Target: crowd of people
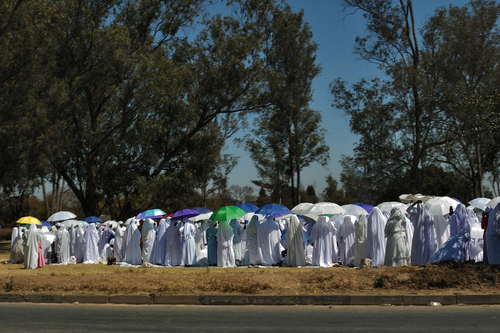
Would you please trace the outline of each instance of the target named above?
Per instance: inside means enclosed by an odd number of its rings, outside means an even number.
[[[103,263],[127,266],[150,265],[170,267],[175,266],[215,266],[219,267],[254,266],[304,266],[329,267],[340,265],[363,267],[418,265],[444,260],[487,262],[500,265],[500,205],[481,213],[461,204],[443,216],[433,214],[423,202],[417,202],[408,206],[406,210],[396,207],[389,211],[383,211],[376,207],[367,215],[349,215],[319,216],[317,220],[292,214],[282,217],[253,215],[248,222],[241,218],[218,222],[205,221],[194,223],[188,219],[174,220],[170,218],[137,220],[133,217],[124,222],[107,221],[101,224],[76,222],[72,223],[55,223],[50,231],[47,227],[38,228],[33,224],[26,228],[14,228],[12,235],[11,262],[23,262],[25,268],[35,268],[50,264],[94,264]],[[478,235],[477,228],[482,228],[485,232]]]

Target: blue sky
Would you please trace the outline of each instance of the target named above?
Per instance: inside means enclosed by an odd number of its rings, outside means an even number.
[[[332,98],[328,89],[330,82],[339,77],[350,83],[354,83],[363,78],[368,79],[382,75],[375,65],[358,59],[353,52],[354,43],[356,36],[366,36],[366,23],[360,12],[350,15],[344,11],[338,0],[288,0],[287,3],[296,11],[304,10],[306,20],[309,24],[313,33],[313,39],[318,45],[317,62],[322,68],[322,73],[313,80],[313,100],[310,107],[321,112],[323,120],[322,126],[326,129],[325,137],[326,143],[330,148],[330,162],[326,168],[316,163],[305,169],[301,175],[303,186],[314,185],[317,195],[325,189],[325,179],[329,173],[340,182],[340,176],[341,168],[338,162],[342,155],[352,155],[354,145],[357,141],[357,137],[349,132],[349,121],[340,110],[332,109],[331,102]],[[227,152],[239,157],[238,163],[229,176],[229,185],[251,186],[255,188],[254,194],[258,194],[258,189],[250,182],[258,177],[254,166],[246,151],[229,143]],[[453,4],[461,7],[470,1],[463,0],[417,0],[413,2],[416,24],[421,27],[427,18],[431,16],[436,8]]]

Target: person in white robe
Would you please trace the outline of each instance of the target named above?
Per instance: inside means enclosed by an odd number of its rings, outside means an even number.
[[[157,243],[155,259],[155,264],[161,265],[165,265],[166,249],[166,233],[168,225],[166,219],[161,219],[159,222],[156,236],[157,238]]]
[[[73,256],[75,256],[75,247],[76,237],[75,224],[72,224],[69,230],[70,238],[70,247],[69,245],[70,253],[70,257]]]
[[[99,238],[98,231],[97,231],[95,223],[90,223],[85,230],[84,235],[84,247],[83,260],[83,264],[98,264],[99,262],[98,244]]]
[[[272,215],[269,215],[265,221],[257,225],[258,256],[261,262],[260,264],[264,266],[270,266],[275,265],[281,262],[282,258],[280,246],[280,240],[281,236],[279,227]]]
[[[244,231],[242,227],[237,219],[232,219],[229,224],[232,227],[234,235],[233,242],[234,251],[235,259],[237,265],[240,265],[244,255],[244,251],[243,246],[241,235]]]
[[[405,217],[402,211],[398,207],[394,207],[391,212],[391,215],[387,221],[384,230],[387,240],[387,244],[385,252],[385,258],[384,265],[396,267],[408,265],[410,264],[410,247],[408,243],[407,226],[405,225],[409,222]]]
[[[355,227],[350,216],[346,215],[338,231],[339,235],[339,260],[345,265],[349,265],[350,258],[354,256],[355,232]]]
[[[407,212],[409,213],[411,221],[414,225],[414,231],[411,252],[411,265],[417,265],[426,264],[430,258],[434,255],[437,250],[437,244],[435,226],[433,217],[429,209],[425,204],[417,202],[408,208]],[[415,204],[416,209],[412,209]]]
[[[470,233],[469,214],[468,214],[466,206],[462,204],[458,204],[453,214],[448,221],[450,232],[450,237],[464,233]]]
[[[10,258],[10,262],[13,263],[15,262],[14,257],[14,247],[15,245],[21,238],[18,227],[14,227],[12,231],[11,238],[11,245]]]
[[[359,218],[355,226],[355,236],[354,257],[355,255],[354,264],[355,267],[360,267],[361,259],[366,258],[367,256],[367,241],[366,243],[367,237],[367,218],[363,213]]]
[[[120,222],[117,226],[115,230],[115,238],[113,249],[114,257],[116,258],[116,262],[123,262],[125,254],[124,253],[124,245],[123,247],[125,231],[123,227],[122,226],[122,222]]]
[[[218,240],[217,249],[217,267],[236,267],[235,261],[233,243],[234,233],[232,228],[227,221],[220,221],[218,226],[217,235],[217,242]]]
[[[181,237],[179,235],[178,231],[182,225],[182,221],[171,221],[170,225],[167,229],[167,233],[166,237],[167,241],[166,243],[167,247],[165,263],[166,266],[180,266],[182,258],[182,246],[183,246]]]
[[[335,234],[336,232],[335,228],[332,223],[329,223],[328,217],[324,216],[320,216],[313,227],[311,231],[311,239],[313,247],[312,260],[312,266],[327,267],[332,267],[334,262],[332,261],[337,257],[336,253],[333,253],[334,247],[333,243],[336,238]]]
[[[24,243],[23,241],[24,249],[24,269],[34,269],[38,267],[38,241],[39,237],[37,229],[35,224],[31,224],[28,230],[23,237]]]
[[[70,236],[69,232],[66,227],[62,227],[58,230],[57,237],[57,247],[58,263],[66,265],[69,262],[70,258]]]
[[[191,223],[190,223],[189,219],[184,219],[184,225],[179,228],[179,235],[183,240],[182,244],[182,248],[181,265],[182,266],[190,267],[196,265],[196,242],[195,244],[196,227]]]
[[[126,245],[125,250],[125,262],[131,265],[142,265],[141,248],[141,233],[139,230],[135,221],[132,221],[127,227],[125,234],[125,241]]]
[[[287,266],[299,267],[307,265],[305,260],[303,235],[304,233],[303,229],[303,225],[300,221],[296,215],[292,215],[288,222],[286,235],[287,245],[287,253],[286,262]]]
[[[249,265],[253,266],[258,265],[262,262],[259,257],[258,245],[257,232],[257,227],[260,223],[257,215],[253,215],[250,221],[247,226],[246,230],[247,242],[249,261]]]
[[[380,209],[378,207],[374,207],[369,216],[367,220],[367,254],[366,256],[372,260],[372,267],[380,267],[384,265],[386,247],[385,228],[386,223],[387,219]]]
[[[488,223],[485,234],[487,246],[486,246],[488,265],[500,265],[500,203],[499,203],[489,212]]]
[[[83,226],[78,224],[75,228],[75,241],[74,254],[77,263],[81,263],[83,262],[84,252],[84,243],[85,245],[84,239],[84,235],[85,235]]]
[[[154,245],[156,238],[156,228],[155,224],[153,220],[149,218],[146,218],[142,226],[142,261],[145,263],[152,263],[153,255]]]
[[[210,226],[209,227],[206,231],[207,245],[207,249],[208,265],[211,266],[216,266],[217,264],[217,227],[216,222],[213,222],[209,221]]]

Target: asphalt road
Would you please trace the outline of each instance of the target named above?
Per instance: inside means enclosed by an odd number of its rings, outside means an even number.
[[[117,305],[53,304],[0,303],[0,332],[131,332],[253,332],[257,331],[272,332],[393,332],[456,332],[463,331],[486,332],[500,332],[500,306],[319,306],[203,306]]]

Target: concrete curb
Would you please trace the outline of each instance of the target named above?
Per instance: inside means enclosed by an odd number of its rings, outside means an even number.
[[[412,305],[416,306],[436,304],[447,305],[491,305],[500,304],[500,294],[435,295],[264,295],[260,296],[254,295],[135,295],[70,295],[48,294],[22,294],[0,293],[0,303],[17,303],[21,302],[40,303],[58,303],[77,304],[81,303],[102,304],[135,304],[191,305],[352,305],[388,305],[395,306]]]

